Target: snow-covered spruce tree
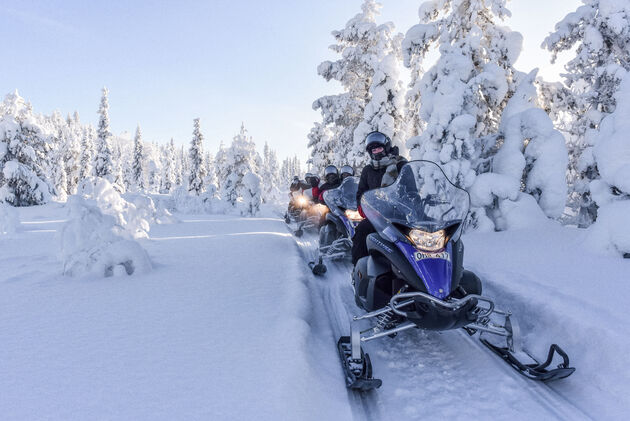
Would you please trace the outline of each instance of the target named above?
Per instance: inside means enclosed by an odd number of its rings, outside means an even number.
[[[403,146],[406,136],[403,120],[404,98],[402,94],[402,84],[399,78],[401,54],[400,45],[400,37],[388,37],[390,49],[383,50],[383,56],[374,58],[376,64],[369,92],[370,96],[364,110],[363,119],[354,131],[354,142],[350,164],[357,168],[361,168],[367,163],[368,157],[365,151],[364,141],[367,134],[377,130],[390,136],[394,145]]]
[[[173,138],[170,141],[166,146],[162,148],[161,158],[162,168],[161,183],[160,192],[166,194],[170,193],[173,189],[176,183],[175,166],[175,150]]]
[[[364,161],[364,151],[354,142],[363,143],[361,136],[365,128],[359,130],[355,138],[355,130],[364,119],[367,125],[374,125],[373,116],[378,107],[364,115],[366,106],[370,100],[373,78],[382,58],[397,50],[396,44],[399,40],[393,33],[393,24],[376,25],[375,19],[381,6],[374,0],[365,0],[362,6],[362,12],[349,20],[343,29],[332,32],[337,43],[329,47],[342,56],[335,62],[325,61],[318,68],[318,73],[328,81],[337,80],[344,87],[344,93],[322,97],[313,102],[313,108],[321,112],[323,120],[321,124],[334,127],[334,146],[335,154],[331,163],[341,165],[349,162],[360,166]],[[327,148],[317,145],[316,139],[324,139],[315,136],[310,139],[313,161],[323,161],[326,157],[316,155]],[[377,84],[382,84],[385,78],[381,77]],[[322,129],[316,127],[314,135]],[[381,70],[389,69],[381,65]],[[386,133],[391,136],[395,133]]]
[[[558,53],[575,49],[577,55],[566,64],[565,83],[573,95],[565,106],[565,110],[573,116],[574,120],[569,132],[575,145],[573,153],[577,153],[578,159],[572,161],[572,171],[577,174],[577,180],[571,183],[576,194],[580,196],[579,209],[581,227],[589,225],[597,218],[597,205],[592,199],[589,188],[590,182],[600,178],[598,166],[593,154],[593,149],[598,138],[597,130],[602,119],[608,114],[614,111],[616,106],[616,93],[623,77],[630,68],[630,4],[626,1],[598,0],[582,0],[584,4],[575,11],[569,14],[555,26],[555,31],[546,38],[541,46],[552,52],[552,63],[556,58]]]
[[[15,93],[7,95],[0,107],[0,202],[5,202],[15,206],[28,206],[42,204],[50,200],[49,186],[45,181],[36,150],[46,143],[41,127],[33,116],[32,107],[23,100],[15,90]]]
[[[207,151],[204,156],[204,164],[206,175],[204,182],[204,184],[208,190],[211,185],[213,190],[215,194],[218,190],[217,173],[216,169],[215,160],[211,152]]]
[[[227,177],[229,172],[229,168],[227,166],[227,151],[223,141],[220,141],[220,144],[214,160],[215,166],[215,172],[217,180],[217,186],[220,190],[223,186],[223,182]]]
[[[49,171],[51,187],[52,187],[51,191],[57,200],[64,201],[67,199],[68,192],[67,191],[68,179],[66,171],[66,166],[64,165],[65,149],[67,144],[63,127],[59,126],[58,127],[57,135],[52,138],[52,142],[50,154],[52,158],[52,164]]]
[[[89,177],[92,173],[92,167],[94,144],[94,128],[90,125],[82,129],[81,148],[80,161],[79,180],[81,181]]]
[[[478,175],[493,171],[493,157],[501,148],[504,137],[499,132],[502,113],[516,89],[517,79],[526,77],[514,69],[513,65],[521,52],[522,38],[521,34],[497,23],[511,15],[504,0],[462,0],[458,1],[426,2],[420,8],[421,23],[413,27],[407,32],[403,45],[405,65],[413,69],[421,69],[428,52],[434,46],[438,47],[440,55],[437,62],[425,73],[415,85],[419,92],[412,92],[409,96],[419,95],[420,104],[418,119],[421,125],[414,130],[421,134],[409,139],[407,143],[413,159],[427,159],[439,163],[452,181],[467,189],[473,188]],[[496,185],[490,193],[492,204],[473,208],[471,214],[471,227],[487,229],[498,223],[494,228],[500,229],[504,226],[495,214],[499,203],[499,197],[505,197]],[[483,181],[484,186],[478,186],[478,190],[489,189],[489,185]],[[558,168],[564,164],[560,160]]]
[[[562,215],[565,205],[567,192],[566,173],[568,158],[563,135],[553,127],[553,123],[547,113],[537,105],[538,94],[535,84],[537,69],[528,74],[517,74],[518,85],[503,112],[498,134],[488,137],[497,139],[498,150],[490,159],[491,171],[478,175],[470,190],[473,207],[485,208],[485,212],[477,212],[477,226],[502,230],[514,227],[522,228],[547,217],[556,218]]]
[[[419,111],[421,126],[411,129],[422,134],[407,140],[412,159],[427,159],[439,163],[452,181],[465,188],[469,188],[474,183],[476,172],[484,173],[490,168],[479,159],[484,155],[491,154],[494,145],[489,145],[484,149],[480,138],[497,132],[501,113],[514,87],[513,77],[514,73],[513,64],[520,54],[522,35],[507,28],[497,25],[496,21],[511,15],[505,6],[506,0],[461,0],[426,2],[420,8],[421,23],[409,29],[403,42],[403,52],[406,67],[419,70],[431,46],[438,45],[440,56],[436,64],[423,75],[417,87],[420,91],[409,95],[419,95],[421,104]]]
[[[276,152],[269,147],[268,142],[265,142],[263,153],[263,164],[261,169],[262,185],[262,199],[264,203],[272,203],[279,200],[279,167]]]
[[[76,110],[73,116],[68,115],[66,122],[66,131],[64,153],[63,161],[65,166],[65,170],[67,177],[66,193],[71,194],[77,193],[76,192],[80,176],[80,168],[82,132],[82,128],[78,113]]]
[[[630,217],[630,73],[624,77],[615,96],[615,110],[604,118],[600,123],[598,135],[593,147],[593,158],[596,163],[600,177],[590,182],[589,189],[593,199],[598,207],[598,216],[596,221],[590,229],[590,241],[599,247],[607,249],[614,254],[620,254],[630,258],[630,226],[628,222]]]
[[[109,107],[108,100],[108,90],[105,86],[102,91],[101,101],[98,112],[99,118],[97,133],[95,153],[93,167],[93,175],[96,177],[102,177],[107,178],[110,182],[114,182],[112,157],[111,138],[112,135],[109,126],[109,118],[108,111]]]
[[[256,184],[253,179],[257,177],[262,163],[260,157],[256,151],[255,143],[247,134],[244,124],[242,124],[239,134],[234,137],[231,145],[226,154],[226,167],[228,171],[227,177],[222,181],[221,196],[225,202],[238,209],[244,214],[252,215],[256,213],[260,205],[260,193],[255,194],[254,189]],[[245,176],[251,173],[254,177],[248,175],[246,183],[244,180]],[[257,187],[260,188],[260,182]]]
[[[112,161],[112,170],[111,177],[113,180],[112,184],[115,189],[120,193],[125,193],[128,183],[125,182],[125,168],[129,165],[125,165],[130,161],[126,157],[122,147],[120,141],[115,143],[113,148]]]
[[[312,171],[319,173],[323,172],[324,168],[330,163],[335,162],[335,146],[333,128],[321,123],[315,123],[307,136],[309,141],[308,146],[311,150],[311,155],[309,162],[312,167]],[[288,165],[288,161],[285,161],[287,165],[282,167],[286,169],[282,173],[283,182],[289,182],[291,178],[284,172],[289,170]]]
[[[148,191],[153,193],[159,191],[160,183],[161,166],[159,152],[159,145],[155,142],[146,144],[145,152],[146,180],[146,187]]]
[[[189,181],[188,190],[198,196],[203,192],[204,185],[203,183],[205,175],[205,169],[203,163],[203,137],[200,131],[200,118],[195,118],[194,123],[193,138],[191,142],[191,146],[189,151],[190,165],[188,180]]]
[[[141,129],[138,124],[137,127],[134,139],[134,148],[133,155],[132,168],[133,188],[142,191],[145,189],[144,174],[143,168],[145,157],[143,152],[142,135]]]

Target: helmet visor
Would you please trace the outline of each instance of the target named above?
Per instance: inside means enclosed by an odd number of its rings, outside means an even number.
[[[389,143],[390,141],[388,137],[382,133],[380,132],[371,132],[373,133],[369,133],[366,137],[366,141],[365,141],[367,149],[371,149],[371,145],[377,145],[375,144],[385,145]]]

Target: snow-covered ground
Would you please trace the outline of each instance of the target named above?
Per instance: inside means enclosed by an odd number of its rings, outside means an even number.
[[[333,264],[324,278],[313,278],[305,263],[314,253],[315,237],[308,236],[296,242],[280,219],[201,215],[177,215],[181,223],[151,226],[150,238],[138,240],[151,258],[152,269],[149,273],[99,278],[63,276],[57,234],[68,212],[61,204],[19,209],[20,225],[14,234],[0,235],[0,420],[150,419],[286,420],[485,419],[511,420],[540,419],[625,419],[630,410],[630,372],[626,350],[630,349],[630,332],[624,321],[630,260],[595,256],[584,247],[584,232],[550,225],[537,230],[468,235],[466,239],[466,265],[482,276],[486,293],[517,314],[527,347],[541,357],[553,341],[564,347],[577,371],[573,376],[547,386],[526,380],[462,332],[439,333],[412,331],[367,344],[376,376],[383,379],[383,387],[364,396],[346,391],[335,345],[338,335],[346,334],[350,315],[359,313],[353,302],[348,263]]]

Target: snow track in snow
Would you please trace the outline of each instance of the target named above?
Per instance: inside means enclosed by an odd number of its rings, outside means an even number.
[[[461,330],[441,333],[416,330],[402,332],[394,339],[387,338],[364,344],[364,348],[371,356],[375,377],[383,379],[383,387],[369,393],[347,392],[356,420],[413,419],[460,419],[465,418],[527,420],[537,417],[541,419],[576,420],[591,420],[589,416],[560,394],[546,384],[534,382],[521,376],[482,345],[476,337],[471,337]],[[324,311],[328,317],[333,335],[330,346],[335,347],[339,336],[348,335],[353,311],[356,315],[362,312],[356,307],[350,280],[351,264],[343,262],[329,262],[327,273],[322,277],[309,276],[312,299],[316,301],[312,311]],[[317,237],[307,234],[297,240],[306,264],[317,257]],[[344,382],[341,361],[336,361],[339,365],[339,381]]]

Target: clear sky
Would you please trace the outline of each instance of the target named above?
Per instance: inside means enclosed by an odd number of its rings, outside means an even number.
[[[0,67],[0,94],[5,94],[17,88],[22,96],[33,103],[36,112],[49,113],[58,108],[64,114],[78,110],[83,122],[96,122],[101,87],[105,85],[110,89],[110,117],[114,133],[133,132],[137,123],[141,125],[145,140],[164,142],[173,137],[177,143],[190,142],[193,118],[200,116],[206,147],[215,153],[220,140],[229,143],[243,121],[260,149],[266,140],[282,157],[294,154],[306,159],[306,135],[319,115],[310,108],[314,98],[337,91],[338,87],[321,79],[315,71],[319,62],[336,57],[327,48],[333,41],[330,31],[342,28],[349,19],[360,11],[361,0],[260,0],[152,1],[7,0],[0,2],[0,27],[3,63]],[[549,54],[538,47],[557,21],[580,4],[579,0],[513,0],[508,4],[514,16],[506,23],[524,35],[526,45],[517,65],[523,71],[538,67],[546,78],[557,79],[561,67],[549,65]],[[393,21],[402,33],[418,21],[417,10],[423,0],[381,0],[383,7],[380,22]]]

